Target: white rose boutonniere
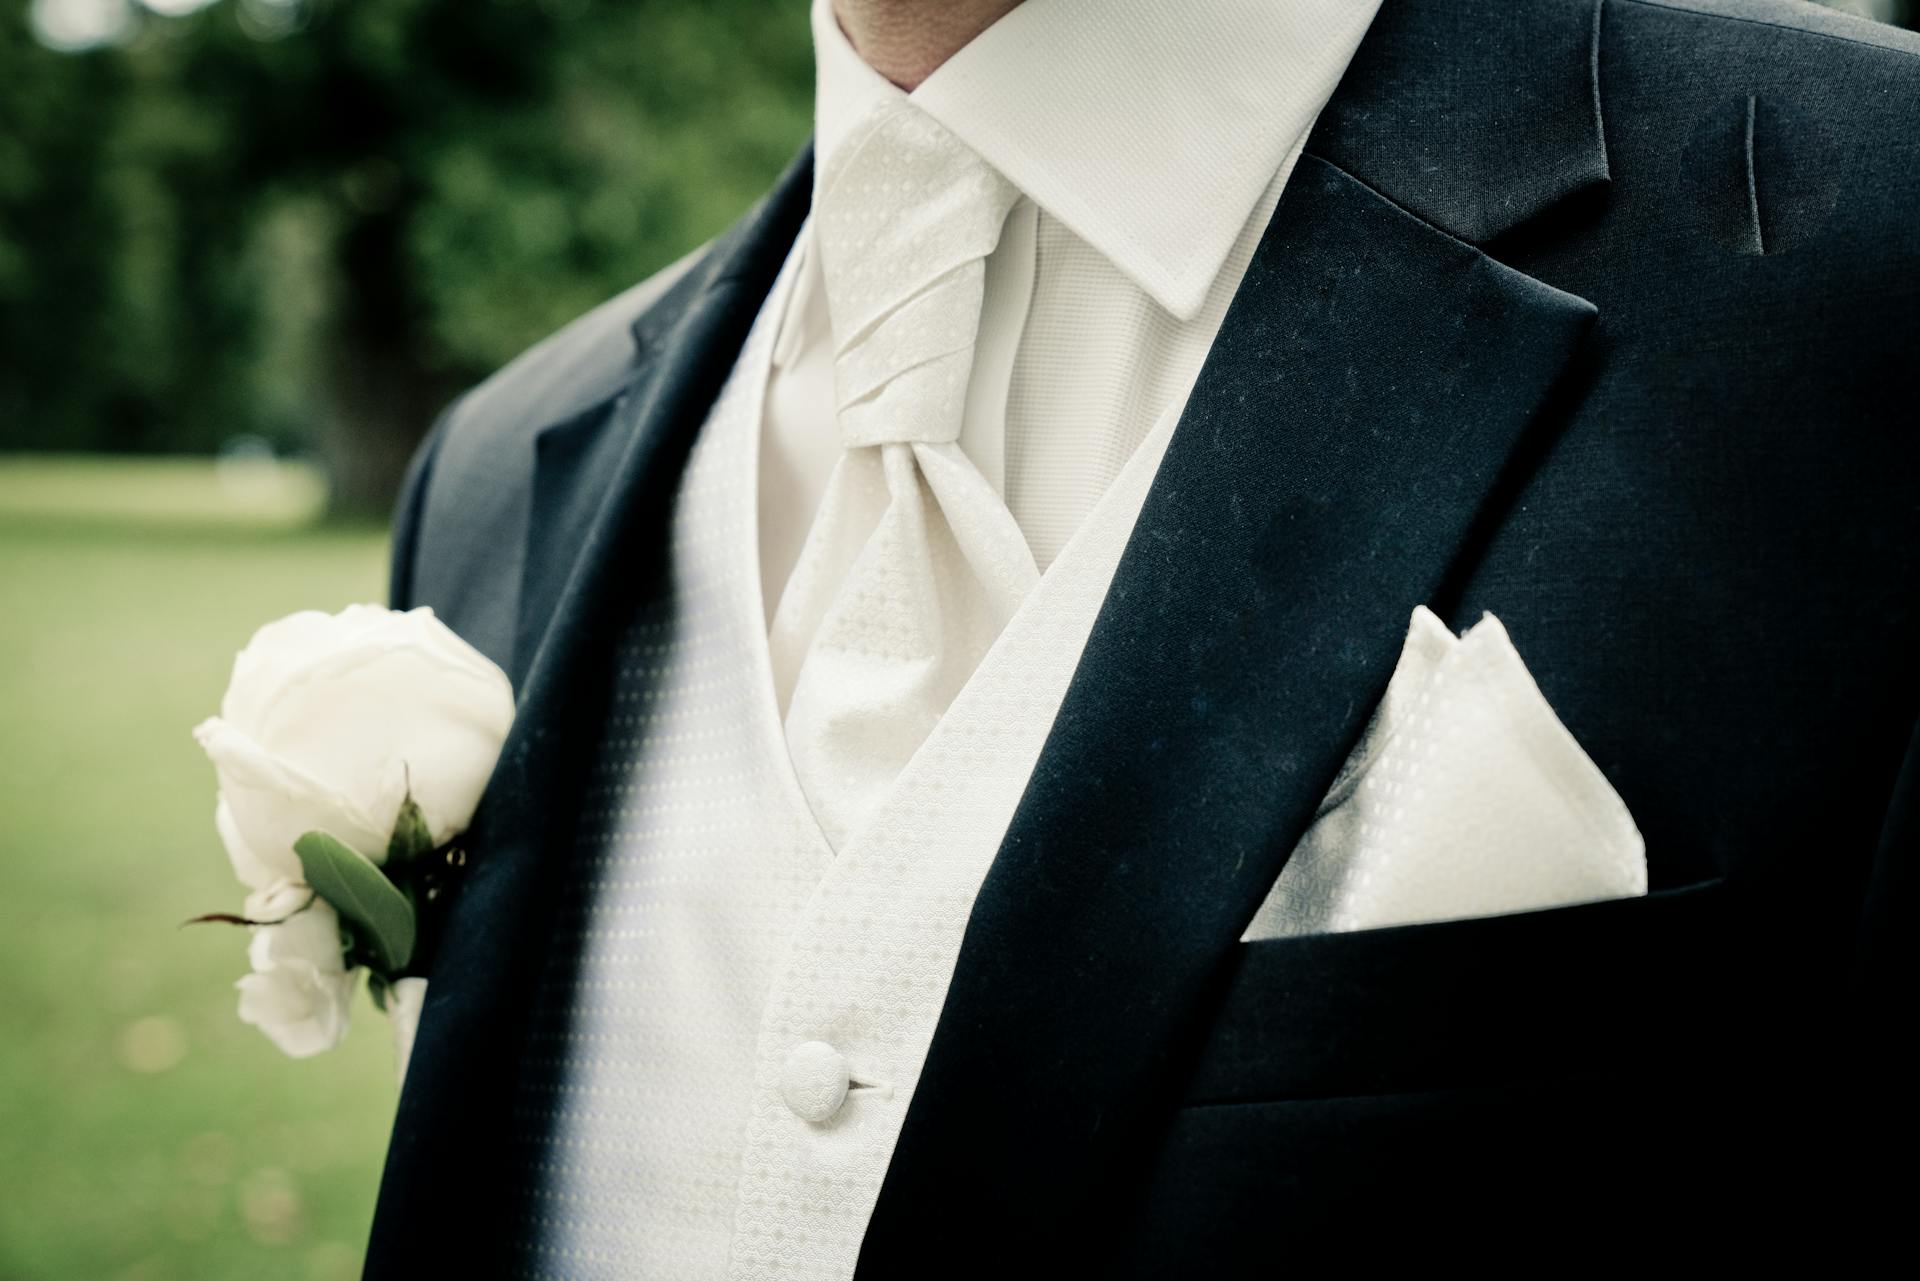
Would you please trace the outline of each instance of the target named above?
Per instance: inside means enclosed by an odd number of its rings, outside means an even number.
[[[451,843],[469,825],[515,714],[511,683],[502,671],[423,608],[402,612],[357,604],[335,615],[303,611],[261,628],[238,656],[220,712],[193,731],[214,765],[220,786],[214,821],[236,875],[250,891],[242,915],[213,914],[195,919],[242,923],[251,930],[250,973],[240,980],[240,1018],[259,1027],[287,1054],[302,1058],[332,1048],[344,1036],[359,969],[367,970],[372,999],[392,1016],[399,1069],[403,1075],[426,984],[414,967],[420,909],[436,894],[445,869],[465,858]]]

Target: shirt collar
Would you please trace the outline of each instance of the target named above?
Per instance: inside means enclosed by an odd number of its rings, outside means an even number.
[[[945,62],[907,97],[975,150],[1033,201],[1091,245],[1172,314],[1187,319],[1199,309],[1239,234],[1285,158],[1327,101],[1371,22],[1381,0],[1025,0]],[[816,62],[816,171],[878,95],[902,93],[861,59],[837,24],[829,0],[813,0],[812,22]]]

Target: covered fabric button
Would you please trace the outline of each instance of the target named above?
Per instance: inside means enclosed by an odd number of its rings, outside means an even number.
[[[786,1060],[781,1077],[781,1093],[788,1107],[801,1119],[816,1124],[828,1120],[840,1109],[848,1093],[851,1077],[847,1059],[831,1045],[818,1041],[807,1041],[795,1046]]]

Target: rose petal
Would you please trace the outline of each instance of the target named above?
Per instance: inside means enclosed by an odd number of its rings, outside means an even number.
[[[280,920],[279,924],[256,927],[249,943],[249,961],[255,970],[268,970],[283,964],[301,964],[328,976],[346,972],[338,914],[326,901],[315,896],[310,888],[300,884],[283,896],[251,896],[245,912],[253,920]]]
[[[345,1036],[354,979],[352,975],[330,975],[297,963],[287,963],[244,976],[235,984],[240,993],[238,1012],[242,1021],[260,1028],[286,1055],[298,1058],[309,1057],[337,1046]]]
[[[278,851],[292,851],[295,841],[310,830],[325,831],[376,862],[384,858],[393,820],[389,817],[384,823],[373,820],[352,799],[321,784],[297,768],[267,752],[245,734],[217,717],[197,726],[195,734],[214,765],[238,840],[263,861],[278,860]]]
[[[215,826],[228,855],[236,877],[250,889],[258,890],[279,880],[298,877],[303,873],[297,855],[289,848],[281,856],[270,858],[256,854],[243,837],[234,820],[230,807],[222,797],[216,803]]]

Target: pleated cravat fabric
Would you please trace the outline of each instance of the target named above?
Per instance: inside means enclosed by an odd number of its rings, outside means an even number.
[[[797,779],[828,840],[839,849],[884,794],[951,702],[1040,575],[1028,545],[1001,496],[957,445],[982,305],[984,264],[1018,195],[1014,186],[901,94],[879,100],[822,173],[814,214],[835,348],[835,405],[842,452],[775,615],[768,640]]]

